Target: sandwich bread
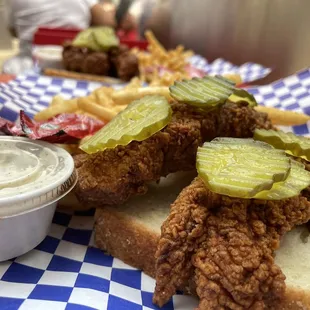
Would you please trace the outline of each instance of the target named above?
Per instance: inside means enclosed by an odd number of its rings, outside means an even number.
[[[148,193],[143,196],[139,196],[132,199],[122,206],[97,209],[95,216],[95,238],[97,246],[106,252],[132,266],[142,270],[151,277],[155,277],[155,254],[162,224],[169,214],[169,206],[176,198],[183,188],[190,184],[195,176],[195,173],[176,173],[162,179],[159,184],[151,184]],[[280,267],[286,276],[286,281],[287,287],[285,299],[277,306],[276,310],[310,310],[310,236],[307,243],[308,228],[304,226],[301,226],[286,234],[283,239],[280,247],[276,253],[276,262]]]

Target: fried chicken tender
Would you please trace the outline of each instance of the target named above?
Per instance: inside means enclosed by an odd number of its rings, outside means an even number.
[[[110,205],[123,204],[131,195],[144,194],[147,190],[147,183],[173,172],[191,170],[195,168],[196,154],[197,148],[204,142],[219,136],[227,137],[252,137],[255,128],[271,129],[272,125],[266,114],[258,112],[246,105],[241,106],[228,102],[218,109],[204,114],[185,104],[175,102],[171,104],[173,112],[172,121],[162,130],[142,142],[133,141],[128,146],[120,146],[90,155],[84,154],[75,156],[75,163],[79,176],[79,180],[76,189],[76,194],[81,203],[89,207],[97,207],[101,205]]]
[[[285,277],[279,267],[275,264],[273,256],[274,252],[279,246],[281,236],[294,227],[307,222],[310,218],[310,203],[303,195],[280,201],[272,201],[232,198],[214,193],[208,190],[201,179],[197,177],[189,186],[182,191],[177,199],[171,206],[170,214],[162,227],[161,237],[156,255],[157,262],[156,287],[153,301],[160,306],[164,305],[176,291],[189,285],[189,279],[194,278],[197,294],[201,300],[198,309],[205,310],[218,310],[269,309],[285,294]]]

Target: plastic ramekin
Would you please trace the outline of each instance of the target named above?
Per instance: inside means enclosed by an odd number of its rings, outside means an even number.
[[[46,45],[44,46],[37,46],[33,48],[32,55],[34,60],[41,69],[52,68],[57,69],[61,69],[63,68],[62,61],[62,53],[63,49],[62,46]]]
[[[0,261],[4,261],[21,255],[29,251],[38,245],[46,236],[50,227],[58,200],[68,194],[74,187],[77,181],[77,176],[74,166],[74,161],[70,154],[61,148],[45,142],[31,140],[26,138],[18,137],[0,136],[0,250]]]

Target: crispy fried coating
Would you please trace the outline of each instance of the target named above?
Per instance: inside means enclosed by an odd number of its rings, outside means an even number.
[[[156,256],[157,260],[156,288],[153,301],[160,306],[166,303],[176,291],[188,285],[190,278],[194,277],[200,302],[198,309],[204,310],[231,309],[235,310],[252,309],[266,309],[284,295],[285,289],[285,277],[279,267],[275,265],[273,255],[279,244],[281,236],[295,226],[307,222],[310,218],[310,203],[303,195],[280,201],[271,201],[233,198],[213,193],[206,188],[200,178],[196,178],[188,187],[183,190],[177,199],[171,206],[170,215],[164,223]]]
[[[79,180],[76,189],[77,198],[87,207],[97,207],[101,205],[114,205],[124,203],[130,196],[145,193],[147,189],[147,183],[173,172],[191,170],[195,168],[195,160],[197,148],[204,142],[219,136],[238,137],[252,137],[255,128],[271,129],[272,125],[266,114],[258,112],[246,105],[242,106],[231,103],[227,103],[217,110],[204,114],[185,104],[172,103],[173,114],[171,122],[161,131],[141,142],[134,141],[126,146],[120,146],[90,155],[84,154],[75,156],[75,161],[79,176]]]

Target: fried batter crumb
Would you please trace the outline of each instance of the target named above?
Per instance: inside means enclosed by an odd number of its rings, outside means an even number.
[[[170,214],[163,226],[156,256],[157,260],[156,287],[153,301],[160,306],[164,305],[176,291],[187,286],[190,278],[194,277],[200,302],[198,309],[205,310],[231,309],[235,310],[252,309],[250,310],[266,309],[285,295],[285,277],[279,267],[275,264],[273,255],[275,250],[279,247],[280,237],[295,226],[307,222],[310,218],[310,203],[303,195],[280,201],[271,201],[233,198],[213,193],[206,188],[200,178],[196,178],[191,185],[184,189],[172,205]]]
[[[191,170],[195,169],[196,153],[198,147],[204,142],[219,136],[226,137],[252,137],[255,128],[273,128],[267,114],[258,112],[251,107],[227,103],[217,110],[204,114],[185,104],[175,102],[171,104],[173,112],[172,121],[161,131],[141,142],[134,141],[126,146],[120,146],[90,155],[84,154],[75,156],[75,161],[79,176],[76,192],[78,199],[86,206],[91,207],[103,205],[123,204],[130,196],[146,193],[147,189],[147,183],[156,180],[173,172]]]

